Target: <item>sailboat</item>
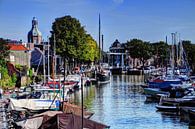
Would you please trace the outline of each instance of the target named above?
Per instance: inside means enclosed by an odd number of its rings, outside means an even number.
[[[43,59],[43,63],[44,69],[43,67],[44,75],[44,84],[42,85],[32,85],[24,88],[22,94],[17,93],[17,95],[10,98],[12,109],[13,110],[15,110],[15,108],[24,108],[38,111],[39,110],[51,110],[49,109],[59,110],[60,108],[60,102],[67,96],[69,89],[69,87],[64,87],[61,83],[61,81],[59,82],[54,81],[54,76],[52,81],[49,81],[49,78],[46,84],[45,73],[45,51],[43,51],[43,56],[42,54],[41,59]],[[54,65],[54,60],[56,60],[53,57],[53,67]],[[54,75],[55,75],[54,70],[53,71],[53,75]],[[54,52],[54,56],[55,58],[55,50]],[[43,48],[45,47],[43,43]],[[49,66],[49,63],[48,64]],[[63,87],[65,88],[62,88]]]
[[[148,81],[148,88],[150,89],[145,89],[143,90],[147,90],[147,94],[149,94],[157,90],[152,88],[157,88],[159,89],[158,93],[163,90],[163,91],[167,91],[171,92],[172,89],[179,89],[183,88],[183,89],[187,88],[191,86],[191,83],[188,83],[189,78],[187,74],[180,74],[180,72],[176,72],[176,65],[178,68],[179,64],[175,65],[175,64],[176,61],[174,60],[179,58],[177,57],[175,58],[175,54],[177,55],[178,56],[179,55],[178,52],[176,53],[175,52],[176,40],[176,33],[172,33],[172,45],[170,59],[171,68],[168,68],[168,70],[165,75],[161,76],[158,77]],[[180,52],[183,53],[183,49],[181,49]]]
[[[99,55],[100,57],[99,66],[96,74],[96,78],[98,82],[98,84],[102,84],[109,83],[110,81],[110,71],[109,67],[107,63],[101,63],[102,59],[101,58],[102,57],[101,54],[101,28],[100,13],[99,16]],[[103,50],[103,34],[102,36],[102,52]]]

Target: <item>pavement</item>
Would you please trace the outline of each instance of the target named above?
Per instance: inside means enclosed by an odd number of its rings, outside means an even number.
[[[6,114],[6,109],[4,108],[6,100],[4,99],[0,99],[0,129],[8,129],[7,121]]]

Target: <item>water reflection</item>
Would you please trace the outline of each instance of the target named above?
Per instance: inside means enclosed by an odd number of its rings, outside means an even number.
[[[84,104],[87,108],[95,113],[92,119],[106,124],[111,126],[111,129],[117,129],[121,128],[126,129],[157,129],[155,128],[162,129],[184,129],[188,127],[185,123],[180,122],[178,117],[174,115],[168,115],[156,112],[155,105],[158,103],[151,102],[149,103],[145,102],[146,98],[142,93],[142,89],[139,85],[143,83],[145,77],[141,76],[131,76],[121,75],[119,76],[112,76],[109,84],[98,86],[99,87],[93,86],[84,88]],[[71,97],[71,101],[77,104],[81,104],[81,99],[80,90],[69,97]]]

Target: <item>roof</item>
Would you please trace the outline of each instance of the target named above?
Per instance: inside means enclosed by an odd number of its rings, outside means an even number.
[[[24,51],[28,50],[24,45],[20,44],[8,44],[9,48],[9,50],[16,51]]]
[[[111,47],[121,47],[121,45],[119,41],[118,40],[117,38],[114,43],[113,43]]]
[[[31,36],[29,37],[34,36],[42,36],[41,32],[38,30],[38,22],[36,18],[34,17],[33,16],[32,25],[32,29],[29,31],[28,36]]]

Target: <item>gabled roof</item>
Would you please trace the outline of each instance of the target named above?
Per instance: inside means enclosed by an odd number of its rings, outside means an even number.
[[[8,43],[9,49],[9,50],[16,51],[24,51],[28,50],[24,45],[20,44],[12,44]]]

